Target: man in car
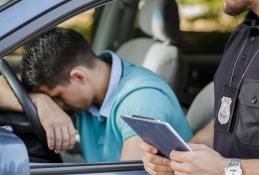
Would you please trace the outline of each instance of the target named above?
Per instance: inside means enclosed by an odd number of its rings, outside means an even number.
[[[80,139],[82,151],[87,162],[127,160],[138,160],[142,158],[142,152],[138,146],[141,140],[120,117],[122,115],[139,115],[147,117],[151,117],[168,122],[176,129],[185,140],[189,140],[192,136],[191,131],[181,109],[176,97],[168,85],[159,77],[150,71],[133,65],[120,59],[117,55],[109,51],[104,52],[97,57],[93,52],[85,39],[78,33],[69,29],[56,28],[35,39],[26,46],[25,54],[23,60],[22,82],[29,91],[43,94],[33,94],[32,98],[38,109],[40,120],[47,135],[49,148],[54,149],[57,153],[73,146],[74,142],[74,129],[71,125],[71,121],[65,113],[54,104],[48,96],[52,98],[62,109],[70,111],[76,111],[75,116],[77,116],[77,128],[80,134]],[[48,116],[44,115],[44,110],[48,110]],[[46,108],[39,105],[44,103],[48,106]]]
[[[197,144],[190,144],[193,152],[183,152],[172,150],[171,155],[171,160],[166,159],[156,155],[157,149],[142,142],[141,147],[145,151],[143,159],[146,170],[151,174],[179,174],[184,175],[188,174],[193,175],[218,175],[222,174],[233,175],[239,175],[243,174],[247,175],[259,174],[259,100],[259,35],[259,0],[224,0],[224,10],[227,14],[235,16],[247,10],[250,10],[244,21],[236,28],[227,44],[222,61],[215,75],[214,81],[215,87],[215,99],[214,122],[211,123],[193,138],[191,142],[198,143],[205,143],[208,145],[213,145],[214,150],[205,145]],[[201,139],[206,138],[207,140]]]

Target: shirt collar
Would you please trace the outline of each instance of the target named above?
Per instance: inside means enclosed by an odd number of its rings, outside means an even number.
[[[122,73],[122,64],[121,60],[117,55],[110,51],[105,51],[107,52],[103,52],[99,57],[104,60],[106,60],[112,62],[110,79],[109,80],[108,90],[107,91],[103,102],[100,108],[98,108],[95,106],[91,106],[88,110],[91,114],[98,117],[102,116],[104,117],[108,117],[110,112],[110,107],[111,109],[112,102],[116,94],[115,91],[118,86],[121,79]]]

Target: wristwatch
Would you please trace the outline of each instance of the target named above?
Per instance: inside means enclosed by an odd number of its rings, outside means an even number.
[[[228,167],[226,168],[225,169],[225,175],[242,175],[241,163],[240,159],[232,159],[229,163]]]

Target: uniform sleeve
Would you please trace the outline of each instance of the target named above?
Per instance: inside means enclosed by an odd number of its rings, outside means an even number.
[[[190,129],[187,122],[177,101],[175,97],[175,104],[167,95],[156,89],[149,89],[144,89],[138,90],[132,93],[125,98],[121,103],[118,108],[117,115],[117,126],[124,142],[128,138],[136,135],[136,133],[125,123],[121,117],[123,115],[136,115],[153,118],[163,121],[169,122],[178,132],[186,141],[191,137]]]

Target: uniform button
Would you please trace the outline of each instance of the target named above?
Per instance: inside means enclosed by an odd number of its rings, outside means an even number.
[[[251,37],[250,40],[250,42],[253,42],[255,39],[255,37]]]
[[[256,104],[257,103],[257,99],[258,98],[254,97],[251,99],[252,104]]]
[[[243,54],[242,57],[243,60],[245,60],[247,56],[245,55],[247,54]]]

